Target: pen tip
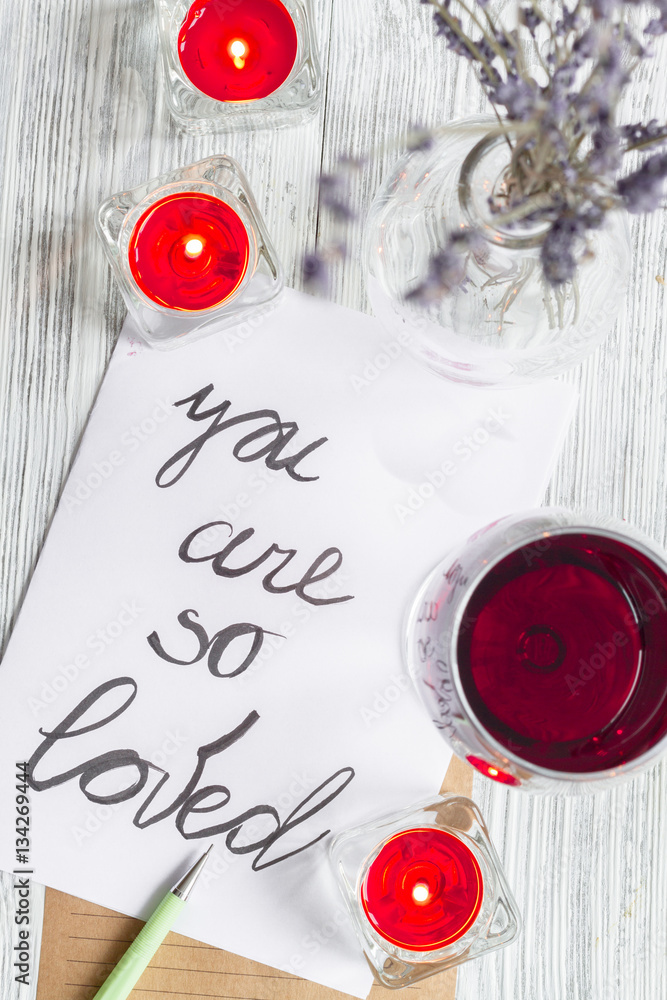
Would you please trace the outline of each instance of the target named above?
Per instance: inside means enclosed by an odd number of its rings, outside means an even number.
[[[194,865],[188,871],[172,890],[172,893],[183,900],[187,899],[198,878],[205,866],[209,855],[214,845],[212,843],[209,847]]]

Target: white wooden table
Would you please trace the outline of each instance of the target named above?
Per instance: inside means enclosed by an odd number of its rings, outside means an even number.
[[[318,231],[326,239],[330,221],[319,214],[316,175],[341,153],[363,155],[380,146],[359,182],[354,200],[362,214],[398,149],[385,141],[413,123],[434,124],[484,108],[468,72],[434,39],[427,9],[416,0],[314,0],[325,70],[326,94],[321,116],[307,127],[282,132],[195,139],[178,134],[168,117],[156,67],[156,28],[152,0],[2,0],[0,11],[2,213],[0,236],[0,442],[0,622],[6,641],[124,313],[94,232],[93,212],[103,196],[214,152],[230,152],[245,167],[293,286],[300,286],[300,258]],[[459,977],[458,1000],[665,1000],[667,993],[667,766],[663,765],[613,793],[567,801],[536,799],[477,780],[475,795],[486,815],[524,915],[525,930],[519,945],[463,968]],[[599,509],[633,521],[664,544],[667,532],[666,460],[667,440],[667,287],[655,280],[667,272],[665,214],[658,212],[634,224],[635,265],[627,307],[610,342],[570,378],[582,390],[579,410],[549,492],[549,502]],[[642,70],[626,120],[663,118],[667,102],[667,50]],[[3,876],[0,897],[0,995],[3,1000],[32,1000],[35,986],[17,992],[11,967],[13,902],[9,879]],[[367,308],[359,265],[353,256],[336,273],[330,297],[353,308]],[[32,912],[39,919],[40,889],[35,889]]]

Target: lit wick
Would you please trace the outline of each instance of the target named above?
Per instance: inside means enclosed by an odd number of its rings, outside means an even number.
[[[199,257],[204,248],[203,240],[195,237],[188,239],[185,245],[185,253],[187,257],[194,258]]]
[[[240,39],[233,39],[229,46],[229,51],[232,57],[235,67],[239,69],[243,69],[245,65],[246,59],[248,52],[248,47],[244,41]]]
[[[424,883],[417,883],[412,890],[412,894],[413,898],[416,903],[423,903],[427,901],[430,895],[428,886]]]

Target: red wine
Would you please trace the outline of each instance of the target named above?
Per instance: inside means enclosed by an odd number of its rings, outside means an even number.
[[[458,664],[462,686],[472,710],[487,731],[514,755],[547,769],[568,772],[593,772],[623,765],[649,750],[667,731],[667,576],[649,557],[625,543],[603,535],[570,533],[550,536],[507,555],[484,576],[466,605],[457,645]]]

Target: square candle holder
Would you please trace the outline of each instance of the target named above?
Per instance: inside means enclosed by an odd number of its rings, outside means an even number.
[[[229,156],[214,156],[155,178],[140,186],[110,197],[99,208],[96,221],[98,232],[129,311],[145,342],[167,350],[268,312],[283,287],[282,269],[246,178],[238,164]]]
[[[331,860],[337,880],[365,954],[379,982],[388,988],[401,988],[511,943],[520,932],[520,917],[478,807],[471,800],[459,795],[445,795],[335,837],[331,847]]]
[[[304,123],[317,113],[321,96],[322,78],[310,0],[155,0],[158,15],[161,59],[170,112],[182,128],[193,134],[261,128],[277,128]]]

